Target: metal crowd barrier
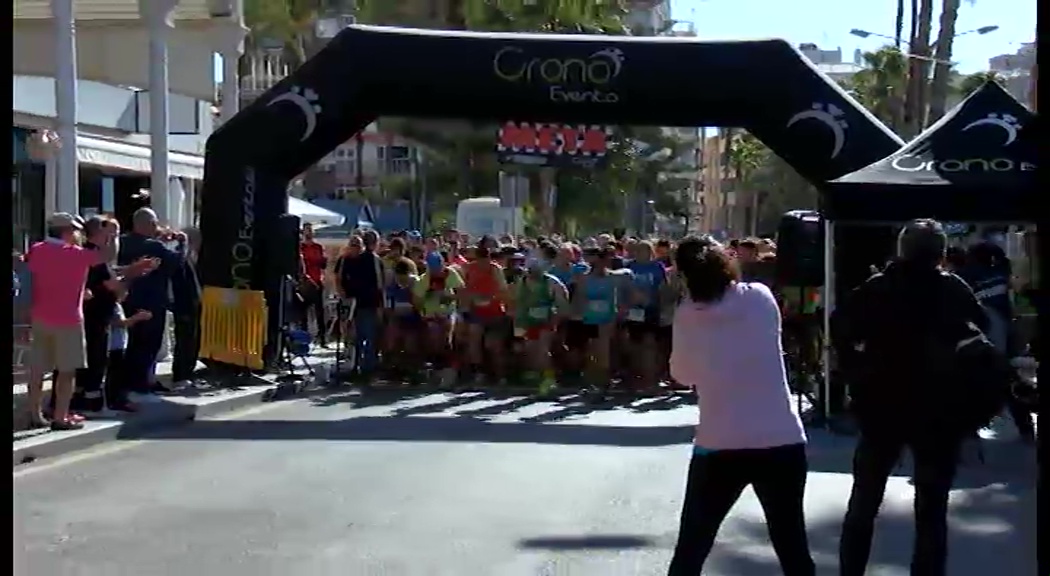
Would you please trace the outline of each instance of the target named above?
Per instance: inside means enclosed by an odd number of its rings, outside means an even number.
[[[264,368],[263,351],[267,337],[267,318],[268,314],[264,293],[259,291],[205,286],[202,295],[201,332],[201,357],[236,366],[259,370]]]

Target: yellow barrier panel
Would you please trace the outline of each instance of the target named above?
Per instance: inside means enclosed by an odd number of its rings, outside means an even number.
[[[267,321],[267,308],[263,291],[258,291],[204,286],[202,296],[201,333],[201,357],[233,365],[254,369],[263,369],[263,349],[266,343]]]

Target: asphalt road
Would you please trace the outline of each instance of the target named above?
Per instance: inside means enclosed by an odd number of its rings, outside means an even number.
[[[445,576],[642,576],[664,574],[674,539],[695,408],[657,401],[631,406],[593,408],[520,399],[438,394],[413,398],[381,394],[360,397],[312,398],[276,404],[227,419],[197,422],[159,436],[106,446],[95,451],[15,472],[15,574],[30,576]],[[965,467],[952,500],[951,576],[1034,575],[1035,528],[1034,457],[1014,442],[986,442],[987,465]],[[822,574],[833,574],[839,526],[850,485],[848,470],[851,440],[813,434],[807,504],[812,546]],[[730,514],[705,574],[759,576],[779,574],[755,497],[749,490]],[[871,575],[906,575],[912,536],[910,487],[905,466],[891,482],[878,530]]]

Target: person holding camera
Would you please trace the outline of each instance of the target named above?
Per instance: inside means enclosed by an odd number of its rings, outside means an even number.
[[[695,576],[701,573],[722,522],[747,486],[752,486],[765,514],[771,541],[785,576],[813,576],[816,568],[809,549],[803,505],[808,469],[805,432],[789,392],[782,352],[779,306],[769,288],[762,284],[741,282],[738,265],[721,244],[708,236],[684,238],[675,253],[675,268],[687,293],[674,314],[670,374],[676,381],[695,389],[700,411],[685,490],[678,539],[668,574],[672,576]]]

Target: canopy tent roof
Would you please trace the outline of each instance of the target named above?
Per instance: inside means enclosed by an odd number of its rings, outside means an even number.
[[[303,224],[311,224],[314,229],[332,226],[341,226],[346,218],[341,214],[295,197],[288,197],[288,213],[299,217]]]
[[[895,153],[866,167],[829,182],[823,194],[823,214],[832,220],[890,222],[922,218],[934,218],[947,221],[988,222],[1018,222],[1032,220],[1036,181],[1036,142],[1027,126],[1034,123],[1035,115],[996,83],[990,81],[974,92],[939,121]]]

